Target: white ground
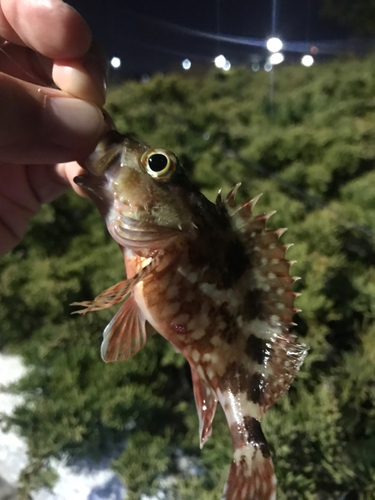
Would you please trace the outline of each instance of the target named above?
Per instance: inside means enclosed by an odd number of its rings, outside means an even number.
[[[33,500],[122,500],[125,496],[125,490],[107,464],[90,471],[75,471],[62,462],[55,462],[51,464],[56,468],[60,477],[52,492],[43,490],[33,494]],[[14,431],[6,433],[0,429],[0,475],[9,483],[16,486],[19,473],[27,462],[27,445]],[[9,395],[3,392],[1,386],[5,386],[17,380],[25,374],[26,370],[19,356],[6,356],[0,353],[0,413],[11,414],[15,406],[22,402],[22,397]]]

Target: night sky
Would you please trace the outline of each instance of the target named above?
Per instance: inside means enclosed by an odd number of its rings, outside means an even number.
[[[272,31],[272,0],[261,1],[251,0],[106,0],[68,0],[81,14],[89,25],[95,37],[104,49],[108,57],[117,56],[122,60],[121,68],[117,71],[123,75],[134,76],[177,68],[186,56],[193,62],[210,63],[217,54],[222,53],[234,64],[248,62],[252,54],[265,52],[264,50],[254,47],[224,42],[191,35],[181,31],[176,26],[207,33],[261,39],[267,39]],[[320,0],[277,0],[275,33],[284,40],[291,41],[314,42],[318,40],[332,40],[346,38],[346,32],[332,21],[322,19],[319,14]]]

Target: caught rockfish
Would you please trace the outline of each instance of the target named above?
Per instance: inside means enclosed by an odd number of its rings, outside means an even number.
[[[260,420],[268,408],[288,389],[303,361],[307,351],[288,330],[295,312],[293,285],[296,279],[289,275],[290,264],[284,257],[289,246],[279,244],[278,239],[285,230],[265,230],[265,224],[271,214],[251,215],[258,197],[240,206],[235,206],[236,185],[223,200],[219,194],[215,204],[208,201],[189,180],[175,155],[164,149],[155,149],[112,131],[106,137],[86,164],[87,174],[77,177],[75,182],[84,188],[99,208],[111,235],[122,249],[128,279],[102,292],[94,301],[73,304],[85,306],[81,313],[108,308],[129,296],[105,330],[101,353],[106,362],[124,360],[137,353],[146,343],[146,321],[164,337],[186,358],[190,365],[198,415],[201,447],[209,437],[218,400],[225,413],[233,442],[234,454],[227,483],[222,498],[228,500],[274,500],[276,496],[276,480],[269,448],[260,426]]]

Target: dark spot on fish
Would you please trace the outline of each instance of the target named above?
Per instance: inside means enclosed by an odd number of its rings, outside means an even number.
[[[229,242],[225,251],[223,266],[223,270],[222,279],[224,288],[230,288],[246,271],[249,268],[250,264],[249,258],[241,241],[236,239]]]
[[[262,290],[256,289],[247,292],[244,297],[242,314],[245,320],[252,320],[257,318],[264,319],[263,294]]]
[[[247,434],[247,443],[252,444],[255,448],[259,448],[264,458],[270,458],[270,452],[269,447],[264,435],[259,421],[254,418],[250,416],[244,416],[243,420],[244,422],[244,426],[246,430]]]
[[[264,382],[262,376],[258,373],[254,373],[250,379],[249,384],[247,390],[247,399],[257,404],[261,404],[261,397],[263,392],[263,388]]]
[[[259,364],[263,364],[264,362],[265,355],[267,351],[267,344],[265,340],[258,337],[254,335],[250,335],[246,343],[245,352],[248,357],[252,360]]]
[[[216,285],[218,289],[230,289],[243,274],[249,269],[251,264],[249,256],[245,246],[238,236],[232,225],[232,222],[223,204],[223,209],[214,204],[210,203],[199,194],[195,192],[194,197],[191,201],[194,218],[194,224],[199,229],[197,233],[198,237],[191,241],[188,248],[189,258],[190,265],[201,269],[205,269],[202,274],[202,281]]]

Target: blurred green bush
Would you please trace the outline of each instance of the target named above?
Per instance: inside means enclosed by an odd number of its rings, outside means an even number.
[[[303,292],[296,305],[304,310],[298,319],[297,333],[311,348],[303,367],[287,396],[277,403],[265,416],[264,429],[273,451],[279,489],[278,500],[339,500],[347,491],[357,491],[361,500],[375,499],[375,166],[375,58],[339,61],[309,68],[284,66],[275,70],[274,102],[269,102],[269,75],[236,67],[226,74],[214,71],[201,78],[174,75],[154,76],[148,84],[129,82],[110,92],[107,108],[121,132],[131,133],[152,144],[173,150],[208,197],[214,198],[219,187],[225,192],[239,181],[244,182],[239,194],[242,199],[265,193],[258,206],[260,211],[278,210],[270,222],[273,226],[290,228],[283,242],[295,242],[287,257],[298,260],[292,272],[302,277],[295,290]],[[44,209],[34,220],[24,241],[0,262],[0,348],[9,353],[22,353],[30,369],[28,375],[13,390],[24,393],[25,401],[5,423],[18,427],[29,443],[30,463],[22,476],[21,498],[42,484],[51,485],[54,477],[48,462],[51,457],[70,456],[73,461],[87,456],[94,460],[110,454],[116,457],[112,466],[127,487],[129,500],[164,489],[168,499],[219,499],[231,457],[230,437],[221,411],[217,412],[212,437],[201,453],[198,447],[198,425],[189,372],[184,360],[160,337],[155,335],[135,358],[123,363],[105,365],[100,358],[101,332],[115,311],[107,311],[82,317],[70,316],[70,302],[89,299],[124,277],[122,257],[91,203],[70,193]]]

